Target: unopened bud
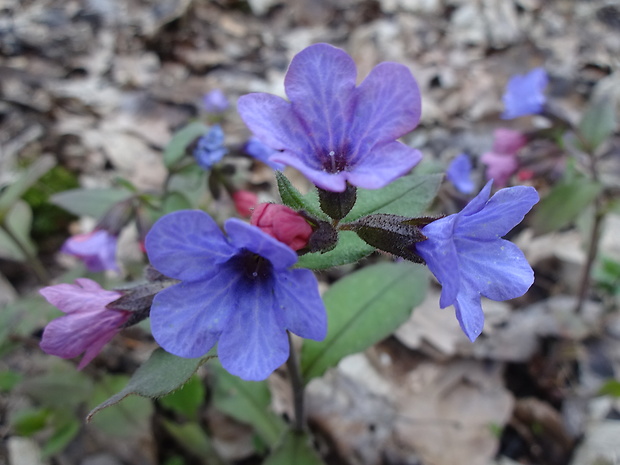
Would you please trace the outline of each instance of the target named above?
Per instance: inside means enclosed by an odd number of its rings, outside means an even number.
[[[305,219],[301,215],[285,205],[265,203],[256,206],[252,214],[250,222],[272,237],[285,244],[295,251],[305,248],[308,244],[309,239],[313,232],[312,228]]]
[[[258,204],[258,196],[254,193],[249,191],[243,190],[238,190],[233,193],[232,196],[237,213],[241,216],[249,219],[252,215],[253,208]]]

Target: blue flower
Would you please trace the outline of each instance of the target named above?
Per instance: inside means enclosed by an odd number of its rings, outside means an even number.
[[[210,216],[201,211],[184,210],[171,213],[159,219],[146,237],[146,249],[152,265],[163,274],[182,281],[160,292],[155,296],[150,313],[152,331],[156,341],[168,352],[181,357],[191,358],[205,355],[217,342],[220,361],[229,372],[246,380],[263,380],[288,359],[289,352],[287,330],[305,338],[321,340],[326,336],[327,324],[325,309],[319,294],[316,278],[309,269],[290,269],[297,261],[297,254],[290,248],[253,226],[236,219],[229,219],[225,224],[226,236]]]
[[[513,119],[522,116],[537,114],[541,112],[546,101],[546,98],[543,92],[548,83],[548,77],[544,68],[536,68],[524,75],[516,75],[511,77],[506,87],[506,91],[503,96],[505,110],[501,117],[504,119]]]
[[[219,89],[214,89],[209,92],[203,96],[203,101],[204,107],[207,112],[215,114],[222,113],[228,109],[229,105],[228,99],[224,93]]]
[[[255,137],[251,137],[247,142],[244,147],[244,152],[248,155],[266,164],[275,170],[283,170],[284,166],[283,164],[271,161],[270,157],[278,153],[278,151],[270,148],[261,142]]]
[[[305,49],[293,58],[285,78],[285,89],[290,102],[271,94],[257,93],[242,96],[238,102],[239,114],[249,128],[260,141],[278,152],[269,159],[294,167],[320,188],[335,192],[344,192],[347,183],[369,189],[378,189],[409,172],[421,159],[420,152],[395,140],[414,129],[419,121],[421,110],[420,92],[416,82],[408,68],[400,64],[386,62],[376,66],[361,84],[356,88],[357,73],[354,61],[346,52],[327,44],[315,44]]]
[[[227,154],[228,150],[223,146],[224,140],[224,135],[223,131],[219,125],[215,125],[210,128],[210,130],[199,139],[196,147],[194,150],[193,155],[200,167],[206,170],[209,170]]]
[[[483,330],[484,316],[481,305],[481,295],[493,300],[501,301],[519,297],[527,291],[533,282],[533,271],[519,248],[502,237],[521,221],[525,215],[540,198],[533,187],[519,186],[500,190],[489,200],[492,182],[490,180],[482,190],[461,212],[439,219],[422,228],[422,232],[428,239],[416,244],[417,251],[442,286],[440,308],[455,305],[457,318],[464,332],[473,342]]]
[[[474,191],[474,184],[471,178],[472,166],[470,158],[465,154],[460,154],[451,161],[446,171],[446,175],[448,179],[460,193],[469,194]]]

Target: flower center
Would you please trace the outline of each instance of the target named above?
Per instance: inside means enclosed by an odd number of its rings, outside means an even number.
[[[270,261],[261,256],[246,249],[243,249],[241,253],[232,259],[235,263],[236,267],[243,273],[245,277],[251,281],[255,281],[268,279],[272,274],[272,266]]]
[[[323,167],[324,171],[331,173],[338,173],[345,170],[346,166],[346,158],[344,154],[340,151],[337,152],[331,149],[324,158],[323,163]]]

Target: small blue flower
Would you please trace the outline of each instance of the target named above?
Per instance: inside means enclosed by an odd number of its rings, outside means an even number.
[[[229,372],[246,380],[263,380],[288,359],[289,353],[287,330],[305,338],[321,340],[326,336],[327,324],[325,308],[318,291],[318,284],[313,273],[306,269],[290,269],[297,261],[297,254],[290,248],[253,226],[236,219],[229,219],[225,224],[226,236],[210,216],[201,211],[182,210],[166,215],[156,222],[146,238],[146,249],[152,265],[163,274],[182,281],[160,292],[155,296],[150,313],[152,331],[156,341],[168,352],[181,357],[191,358],[203,356],[217,343],[220,362]]]
[[[209,170],[227,154],[228,150],[223,146],[224,140],[224,133],[219,125],[215,125],[210,128],[210,130],[199,139],[196,147],[194,150],[193,155],[200,167],[206,170]]]
[[[238,101],[238,110],[242,119],[259,140],[278,152],[269,159],[294,167],[320,188],[335,192],[343,192],[348,184],[369,189],[381,188],[409,172],[421,159],[421,152],[395,140],[416,128],[420,118],[421,104],[419,88],[409,69],[401,64],[385,62],[376,66],[360,85],[356,87],[357,73],[354,61],[346,52],[327,44],[316,44],[306,48],[294,57],[285,77],[285,89],[290,102],[274,95],[259,93],[244,95]]]
[[[481,305],[481,295],[496,301],[508,300],[523,295],[533,283],[533,271],[519,248],[502,237],[521,221],[526,213],[538,202],[539,196],[534,188],[523,186],[501,189],[490,199],[492,180],[482,190],[461,212],[439,219],[422,228],[422,232],[428,239],[416,244],[417,251],[442,286],[440,308],[455,305],[457,319],[462,329],[472,342],[483,332],[484,316]]]
[[[537,114],[541,112],[546,101],[546,98],[543,92],[548,83],[548,77],[546,71],[542,68],[536,68],[524,75],[516,75],[510,78],[506,87],[506,91],[503,96],[505,112],[501,115],[502,119],[513,119],[522,116]]]
[[[261,142],[255,137],[251,137],[247,142],[244,147],[244,152],[248,155],[266,164],[275,170],[283,170],[284,166],[283,164],[271,161],[270,157],[278,153],[278,151],[270,148]]]
[[[214,89],[209,92],[203,96],[203,103],[204,107],[207,112],[215,114],[222,113],[228,109],[229,105],[228,99],[224,93],[219,89]]]
[[[460,154],[451,161],[446,171],[446,175],[448,179],[455,187],[460,192],[466,194],[472,193],[474,189],[474,184],[471,178],[472,166],[470,158],[465,154]]]

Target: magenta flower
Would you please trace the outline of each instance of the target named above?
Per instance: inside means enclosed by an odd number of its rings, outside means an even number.
[[[115,258],[118,238],[105,230],[96,230],[90,233],[75,235],[66,240],[61,249],[62,252],[78,257],[83,261],[89,271],[96,272],[107,270],[119,271]]]
[[[234,218],[226,221],[224,234],[209,215],[201,211],[182,210],[168,214],[157,221],[146,237],[147,253],[153,267],[163,274],[182,281],[163,290],[155,296],[150,313],[153,336],[163,349],[177,356],[191,358],[203,356],[217,343],[218,355],[223,367],[231,373],[246,380],[263,380],[288,359],[289,353],[287,330],[305,338],[321,340],[325,337],[327,329],[326,311],[318,291],[318,285],[312,270],[292,268],[297,260],[297,254],[290,248],[254,226]]]
[[[546,99],[544,91],[548,83],[548,77],[544,68],[536,68],[524,75],[516,75],[511,77],[507,84],[503,99],[505,106],[505,112],[500,116],[504,119],[513,119],[518,117],[536,114],[540,113],[543,109]]]
[[[505,187],[513,174],[516,173],[519,167],[519,161],[516,153],[527,144],[528,140],[526,136],[517,131],[503,128],[499,128],[494,133],[495,137],[492,150],[483,154],[480,159],[487,166],[486,173],[486,178],[489,180],[493,179],[495,183],[498,187]]]
[[[473,342],[483,330],[484,316],[481,305],[481,295],[496,301],[508,300],[523,295],[533,283],[534,274],[524,255],[516,245],[502,238],[515,226],[522,221],[523,217],[540,199],[533,187],[519,186],[500,190],[489,200],[492,184],[490,180],[482,190],[461,212],[436,220],[421,229],[427,240],[415,244],[417,253],[421,256],[442,286],[440,308],[455,305],[457,318],[463,331]]]
[[[131,316],[131,312],[108,309],[106,305],[121,297],[121,293],[102,289],[96,282],[85,278],[77,278],[74,284],[62,284],[45,287],[38,292],[49,302],[67,315],[54,320],[45,327],[40,345],[41,349],[49,354],[68,359],[76,357],[83,353],[83,357],[78,366],[79,371],[85,367],[118,332]]]
[[[285,78],[285,89],[290,102],[274,95],[259,93],[242,96],[237,103],[240,116],[259,140],[279,152],[269,157],[270,161],[283,163],[297,169],[320,188],[330,191],[343,192],[347,182],[355,186],[371,189],[378,189],[409,172],[421,159],[420,152],[395,140],[414,129],[419,122],[421,110],[420,91],[408,68],[400,64],[385,62],[376,66],[361,84],[356,88],[357,73],[354,61],[346,52],[327,44],[315,44],[305,49],[293,58]]]

